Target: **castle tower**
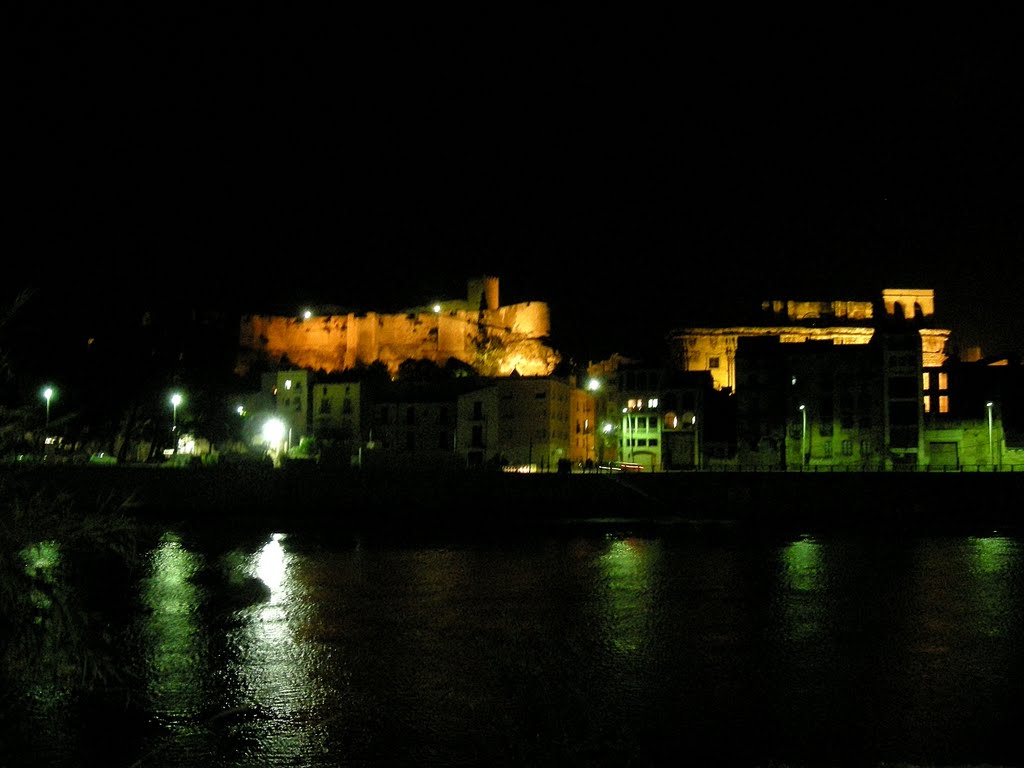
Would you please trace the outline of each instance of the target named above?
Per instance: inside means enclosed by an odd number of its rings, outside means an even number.
[[[483,309],[489,311],[496,311],[499,307],[499,278],[492,276],[482,276],[477,278],[469,280],[467,286],[467,300],[470,310]]]

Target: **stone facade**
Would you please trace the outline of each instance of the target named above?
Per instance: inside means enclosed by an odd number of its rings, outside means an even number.
[[[244,374],[256,362],[333,373],[380,360],[394,376],[400,364],[408,359],[426,359],[443,366],[453,359],[469,365],[484,376],[506,376],[516,372],[524,376],[550,376],[561,356],[545,343],[551,328],[548,304],[534,301],[502,306],[498,302],[498,277],[485,277],[469,280],[466,300],[448,300],[391,314],[353,313],[302,318],[254,315],[241,318],[237,373]]]
[[[716,389],[734,391],[736,386],[735,356],[739,338],[778,337],[782,343],[796,344],[811,341],[827,341],[837,345],[862,345],[870,342],[875,333],[876,325],[885,319],[897,317],[925,322],[934,315],[934,291],[927,289],[886,289],[882,291],[881,305],[885,318],[875,318],[875,307],[868,301],[766,301],[761,305],[765,315],[765,324],[715,328],[687,328],[672,333],[670,343],[673,360],[682,371],[710,371]],[[950,334],[950,330],[928,327],[920,327],[923,367],[939,367],[948,359],[946,350]]]

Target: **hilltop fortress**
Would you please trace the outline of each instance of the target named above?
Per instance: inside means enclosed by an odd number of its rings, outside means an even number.
[[[560,361],[560,354],[545,344],[551,330],[548,304],[534,301],[504,306],[499,303],[499,278],[485,275],[468,281],[466,299],[442,300],[428,306],[413,307],[394,314],[350,313],[301,318],[253,315],[240,319],[240,352],[237,371],[243,374],[257,361],[277,366],[286,360],[288,366],[332,373],[379,361],[395,376],[401,363],[410,359],[430,360],[443,367],[452,359],[471,366],[484,376],[508,376],[514,372],[524,376],[548,376]]]

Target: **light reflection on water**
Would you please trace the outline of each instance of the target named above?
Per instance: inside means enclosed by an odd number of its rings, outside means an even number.
[[[178,536],[168,532],[149,557],[149,573],[140,583],[142,602],[149,612],[144,635],[146,654],[146,680],[150,701],[155,702],[154,715],[158,720],[182,720],[195,717],[202,712],[207,698],[204,671],[207,663],[205,629],[199,612],[202,598],[201,588],[193,580],[203,567],[202,555],[184,548]]]
[[[170,533],[154,549],[140,586],[146,706],[154,728],[117,763],[145,768],[175,765],[671,765],[709,761],[748,765],[1015,765],[1024,759],[1011,714],[1022,683],[1024,579],[1020,538],[1007,536],[888,538],[831,535],[768,539],[729,535],[671,534],[655,536],[595,533],[476,542],[381,541],[274,534],[252,542],[193,542]]]

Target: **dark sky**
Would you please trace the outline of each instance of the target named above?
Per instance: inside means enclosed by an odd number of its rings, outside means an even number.
[[[70,9],[60,4],[26,4],[12,12],[5,70],[11,75],[3,225],[7,288],[33,287],[39,304],[73,301],[93,312],[168,299],[253,311],[311,303],[386,310],[464,294],[466,279],[480,273],[499,276],[503,303],[538,299],[550,303],[556,347],[583,361],[659,342],[665,332],[722,307],[749,308],[765,298],[876,298],[884,287],[935,288],[938,308],[960,344],[1024,355],[1021,65],[1011,27],[991,18],[973,28],[953,18],[944,33],[918,19],[849,19],[816,27],[804,17],[723,18],[633,12],[597,17],[553,9],[539,14],[402,12],[300,11],[288,7],[181,4]]]

